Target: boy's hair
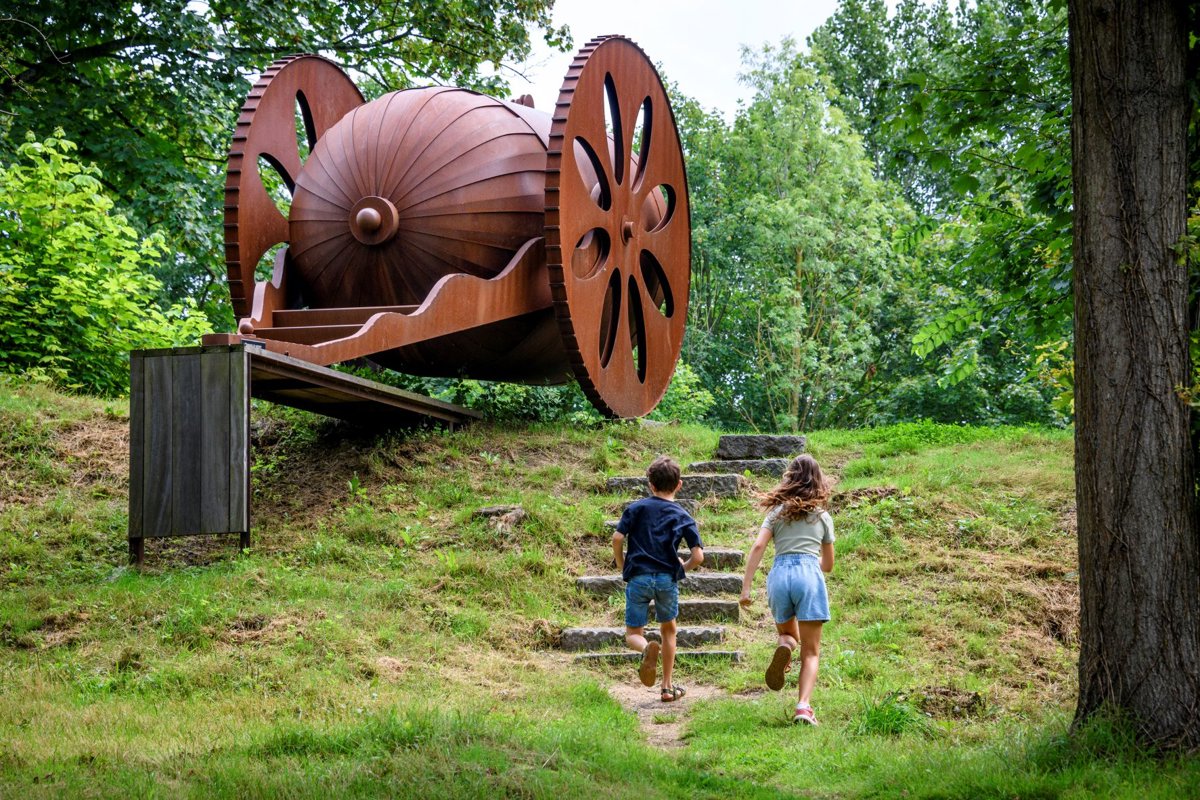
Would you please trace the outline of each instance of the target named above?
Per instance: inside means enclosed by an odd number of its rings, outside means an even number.
[[[680,466],[671,458],[667,456],[659,456],[649,466],[646,473],[652,487],[661,492],[667,492],[675,490],[679,485],[681,474]]]
[[[819,465],[811,455],[803,454],[794,459],[787,468],[779,484],[759,499],[760,508],[769,509],[781,505],[781,517],[786,520],[798,519],[808,514],[823,510],[827,507],[833,486],[831,482],[823,474]]]

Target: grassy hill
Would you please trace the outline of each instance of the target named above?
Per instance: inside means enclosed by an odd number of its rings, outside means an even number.
[[[1067,432],[915,425],[811,434],[809,449],[840,482],[834,504],[839,559],[829,582],[834,616],[826,631],[815,703],[824,726],[800,729],[786,724],[795,682],[779,694],[765,691],[761,676],[774,642],[758,576],[754,609],[729,629],[730,645],[746,651],[745,664],[680,665],[678,680],[698,691],[690,704],[639,717],[620,701],[636,683],[632,668],[585,669],[553,646],[562,628],[603,619],[618,625],[622,602],[578,593],[574,576],[612,569],[605,520],[615,518],[623,500],[601,493],[606,476],[638,473],[660,451],[686,462],[710,458],[719,434],[701,427],[615,424],[599,429],[481,425],[456,433],[369,434],[282,409],[255,409],[254,547],[239,554],[234,536],[147,543],[144,571],[126,568],[127,409],[122,404],[70,397],[8,381],[0,385],[0,797],[376,797],[1138,797],[1200,797],[1200,763],[1157,759],[1132,747],[1119,720],[1100,721],[1073,738],[1064,736],[1074,702],[1077,616],[1071,438]],[[698,516],[706,546],[748,547],[761,516],[749,498],[702,502]],[[530,516],[512,531],[500,532],[473,512],[497,503],[522,504]],[[680,740],[653,736],[654,725],[677,729]]]

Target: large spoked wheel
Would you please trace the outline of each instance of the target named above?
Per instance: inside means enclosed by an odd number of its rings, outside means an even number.
[[[574,372],[586,395],[602,412],[615,417],[640,417],[654,408],[667,389],[681,349],[686,322],[690,276],[690,215],[682,149],[667,96],[656,70],[636,43],[622,37],[603,37],[590,41],[578,54],[564,81],[551,127],[546,184],[546,232],[547,262],[558,323]]]
[[[254,292],[256,267],[264,254],[274,246],[288,241],[288,222],[272,200],[260,174],[260,157],[277,172],[291,192],[301,169],[297,129],[299,117],[311,153],[318,139],[348,112],[365,101],[353,82],[333,63],[319,56],[303,55],[278,60],[269,67],[252,88],[238,118],[228,159],[225,201],[225,237],[228,280],[235,317],[248,316]]]

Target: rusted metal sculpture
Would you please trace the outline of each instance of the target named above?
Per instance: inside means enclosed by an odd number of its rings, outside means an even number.
[[[690,273],[690,221],[684,162],[672,112],[660,78],[641,49],[625,37],[599,37],[582,48],[566,75],[553,116],[534,110],[527,98],[510,103],[461,89],[438,87],[393,92],[366,104],[348,76],[324,58],[300,55],[274,63],[255,84],[239,117],[228,165],[225,214],[227,268],[239,333],[209,337],[205,343],[250,342],[321,366],[362,357],[411,374],[559,384],[574,374],[591,401],[606,415],[636,417],[651,411],[667,389],[683,341]],[[264,163],[278,172],[294,197],[287,218],[276,208],[259,172]],[[280,244],[270,279],[254,276],[263,256]],[[302,162],[297,141],[297,107],[311,155]]]

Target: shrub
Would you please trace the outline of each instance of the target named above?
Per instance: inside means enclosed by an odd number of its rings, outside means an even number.
[[[681,360],[677,365],[670,384],[664,396],[656,408],[648,415],[651,419],[668,421],[669,420],[688,423],[697,423],[702,421],[715,403],[714,395],[703,386],[700,376],[686,363]]]
[[[64,388],[108,396],[128,391],[128,350],[195,343],[208,328],[207,319],[190,302],[161,309],[154,304],[162,284],[147,271],[164,251],[163,238],[157,234],[141,239],[103,192],[100,173],[94,166],[81,164],[72,157],[76,145],[56,135],[39,142],[30,134],[17,151],[16,163],[0,164],[0,369],[55,383]]]
[[[909,732],[913,732],[925,737],[933,737],[937,730],[928,718],[912,705],[906,696],[893,691],[878,701],[863,699],[858,717],[851,723],[851,731],[858,735],[879,735],[896,736]]]

